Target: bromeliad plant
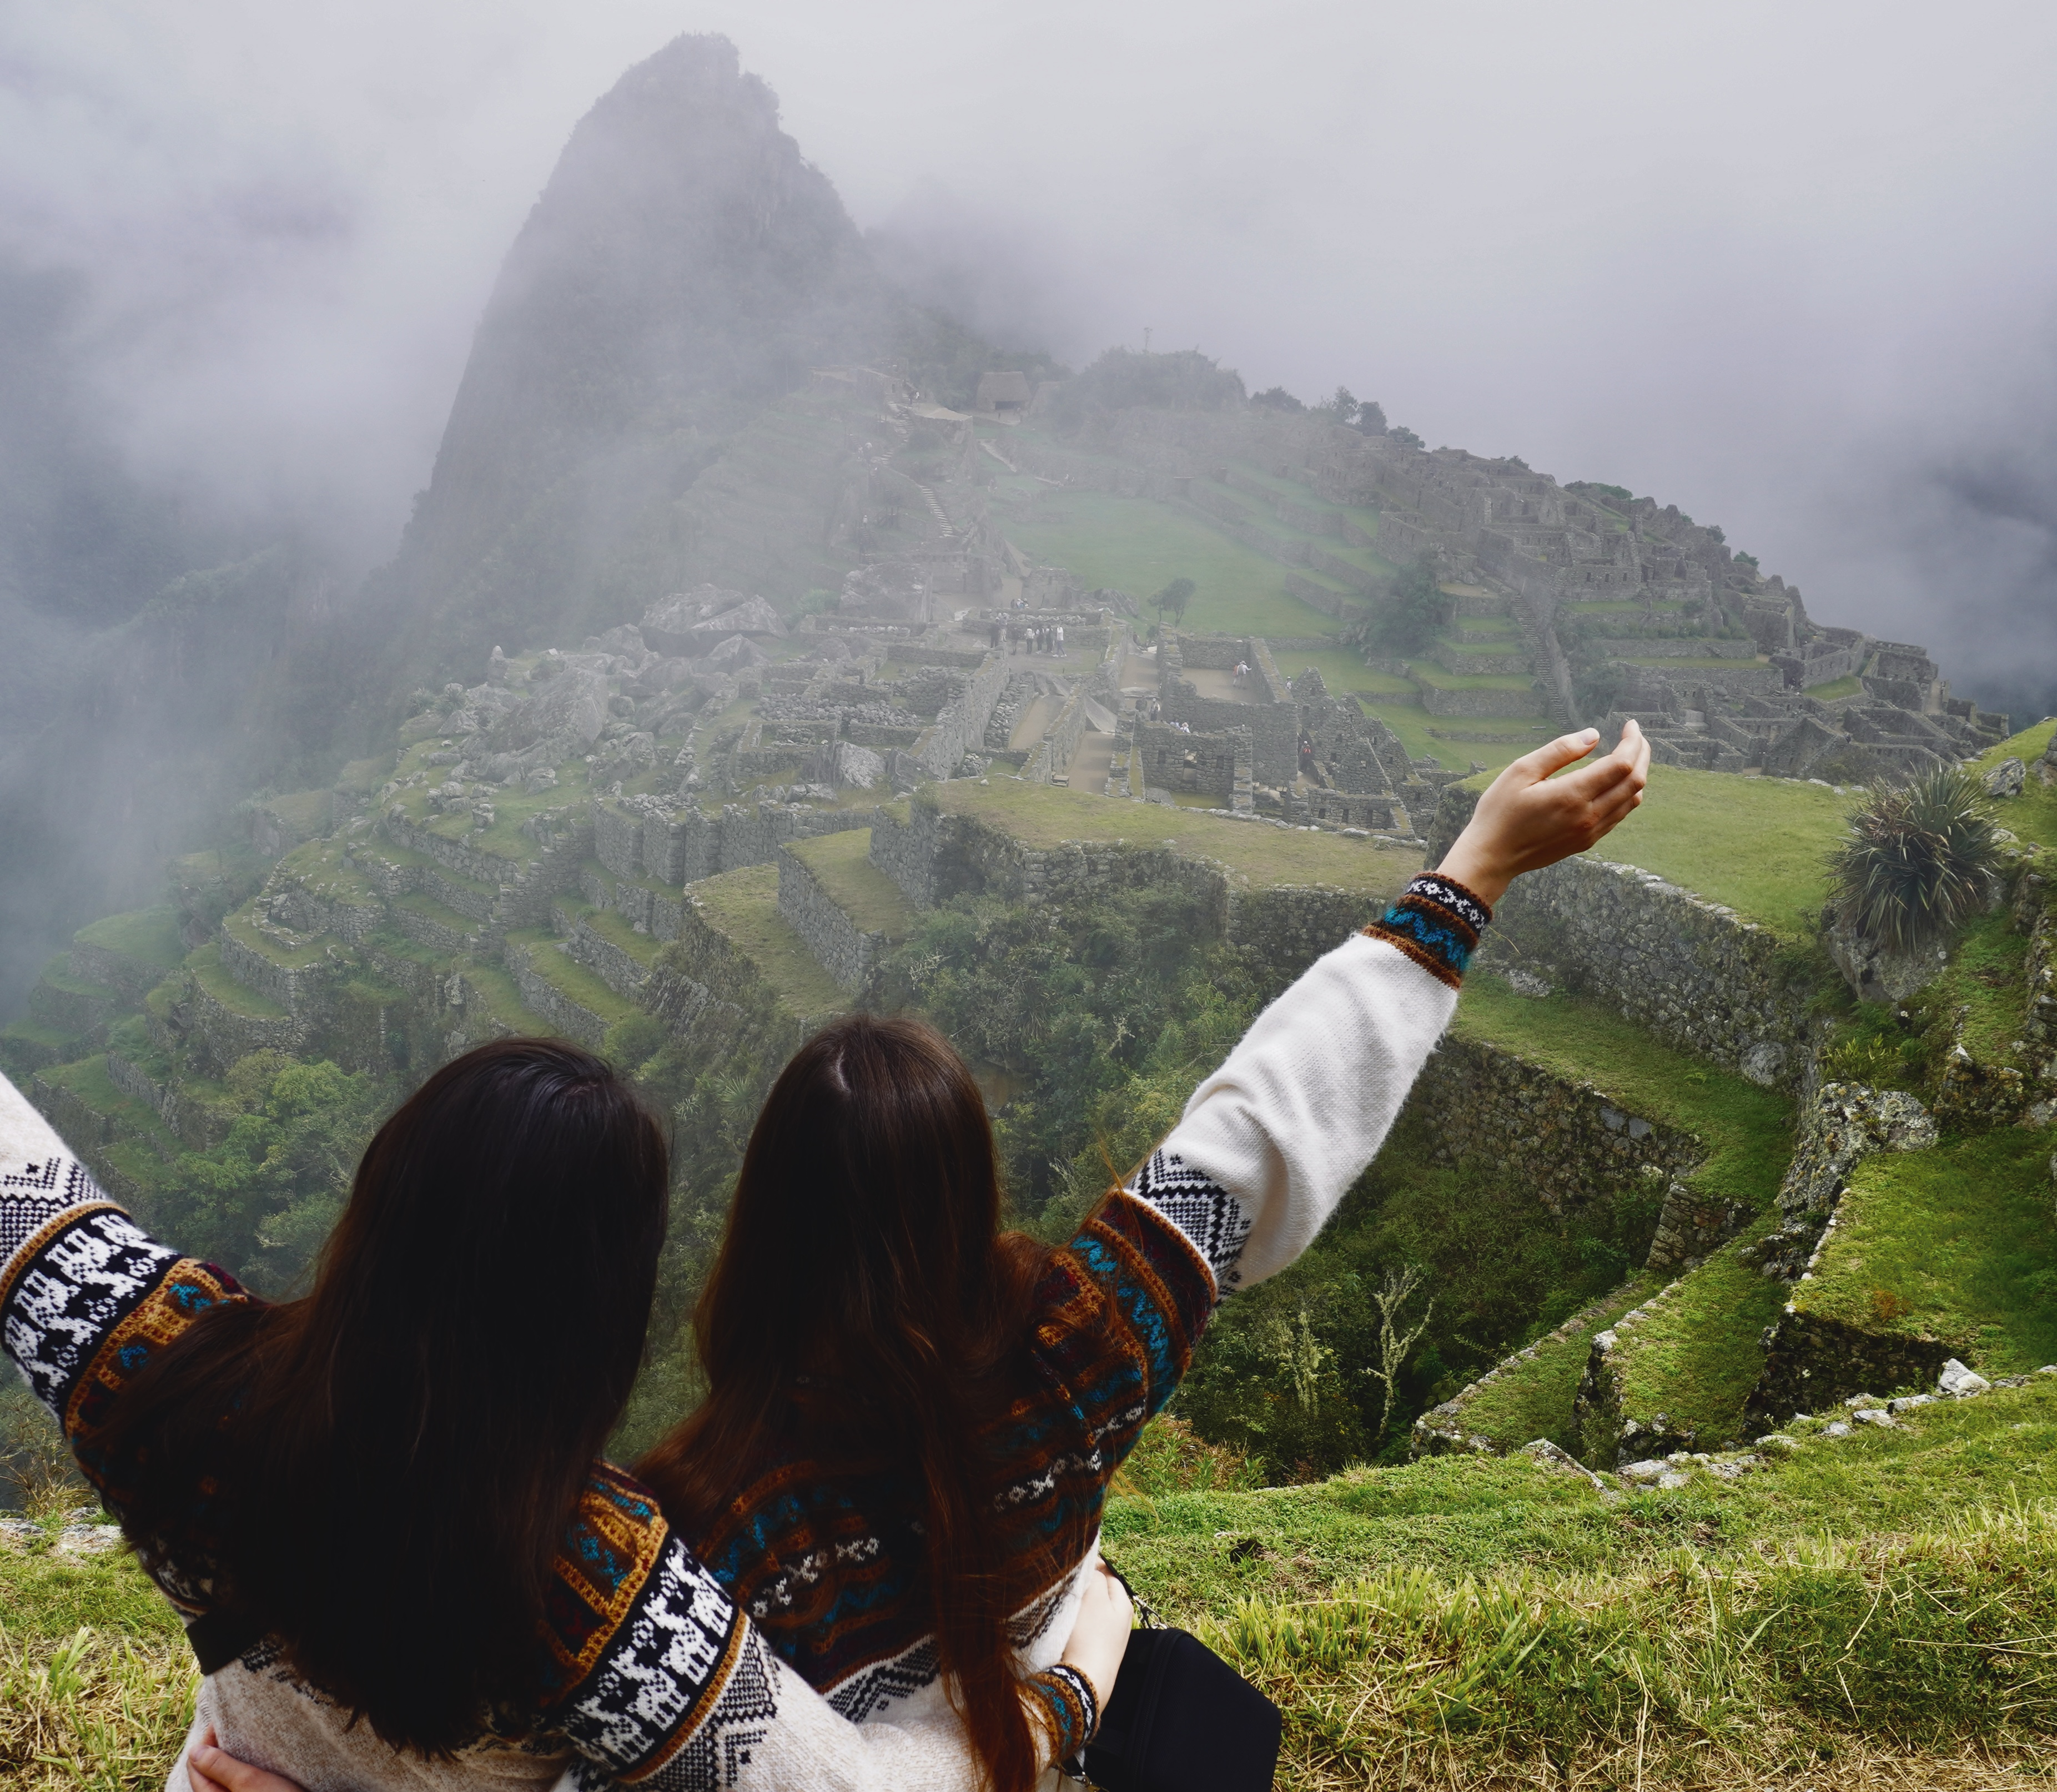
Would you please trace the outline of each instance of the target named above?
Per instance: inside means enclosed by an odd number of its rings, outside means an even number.
[[[1882,950],[1900,953],[1940,946],[1984,904],[2002,861],[2000,835],[1977,775],[1967,767],[1945,765],[1928,771],[1904,787],[1875,787],[1849,817],[1849,834],[1829,857],[1833,906],[1837,920]]]

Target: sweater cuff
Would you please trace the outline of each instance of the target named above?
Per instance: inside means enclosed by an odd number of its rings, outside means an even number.
[[[1483,930],[1492,920],[1492,907],[1461,883],[1440,873],[1417,876],[1380,920],[1363,930],[1367,935],[1389,942],[1449,987],[1458,989]]]
[[[1023,1691],[1043,1705],[1055,1748],[1055,1759],[1060,1763],[1074,1760],[1092,1740],[1099,1726],[1100,1713],[1097,1699],[1086,1676],[1069,1664],[1060,1662],[1024,1679]]]

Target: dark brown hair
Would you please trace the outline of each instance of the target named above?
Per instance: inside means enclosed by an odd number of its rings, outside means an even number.
[[[977,1437],[1004,1394],[999,1370],[1025,1346],[1030,1293],[1047,1252],[1021,1234],[1000,1233],[1001,1195],[992,1132],[978,1088],[961,1059],[933,1029],[910,1020],[853,1015],[823,1029],[794,1057],[773,1087],[750,1138],[723,1243],[695,1314],[696,1337],[710,1391],[700,1407],[648,1453],[636,1469],[689,1543],[707,1538],[745,1478],[771,1448],[797,1378],[830,1374],[915,1471],[922,1489],[928,1592],[945,1681],[994,1792],[1025,1792],[1036,1778],[1034,1745],[1018,1694],[1006,1620],[1047,1576],[1044,1564],[1010,1563]]]
[[[625,1402],[640,1362],[666,1217],[667,1158],[662,1134],[627,1084],[596,1057],[561,1041],[509,1038],[481,1047],[438,1071],[381,1128],[366,1152],[309,1296],[281,1305],[228,1305],[204,1317],[125,1391],[104,1441],[109,1466],[133,1485],[129,1527],[145,1550],[216,1573],[215,1605],[262,1624],[304,1679],[366,1719],[388,1743],[438,1755],[476,1738],[489,1708],[535,1696],[545,1580],[595,1457]]]

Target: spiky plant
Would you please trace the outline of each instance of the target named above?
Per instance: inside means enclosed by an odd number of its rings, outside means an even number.
[[[1849,817],[1849,835],[1830,856],[1833,906],[1840,922],[1885,950],[1903,953],[1940,946],[1983,906],[2001,862],[2001,842],[1980,783],[1972,769],[1944,765],[1927,771],[1902,788],[1874,787]]]

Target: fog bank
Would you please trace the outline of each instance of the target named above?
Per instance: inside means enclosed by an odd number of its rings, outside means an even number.
[[[202,509],[297,525],[360,569],[388,554],[429,464],[492,275],[574,121],[624,68],[681,30],[724,30],[783,99],[785,123],[865,225],[982,328],[1083,359],[1112,342],[1205,348],[1246,377],[1316,398],[1341,380],[1425,436],[1675,501],[1801,586],[1816,616],[1930,643],[1958,680],[2019,709],[2057,682],[2051,491],[2056,115],[2044,97],[2057,15],[2030,5],[1737,6],[1690,17],[1635,7],[1290,6],[964,6],[918,0],[862,13],[803,0],[775,10],[604,0],[577,10],[452,0],[306,15],[220,0],[11,8],[0,33],[0,247],[85,275],[91,297],[79,339],[110,430],[135,467]]]

